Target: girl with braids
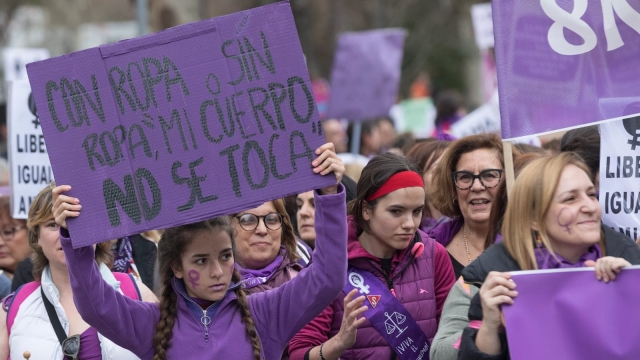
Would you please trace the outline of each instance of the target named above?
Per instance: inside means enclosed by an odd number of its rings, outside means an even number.
[[[60,186],[53,190],[55,220],[60,225],[61,243],[67,259],[74,298],[79,312],[85,321],[116,344],[130,350],[143,360],[186,359],[280,359],[289,340],[306,324],[323,310],[338,294],[344,285],[346,276],[346,250],[347,234],[345,192],[339,182],[344,172],[344,167],[335,153],[332,144],[328,143],[317,149],[318,158],[312,162],[314,172],[325,176],[333,172],[338,181],[333,185],[316,192],[316,221],[317,243],[313,264],[303,270],[293,279],[270,291],[259,292],[247,297],[240,283],[240,277],[235,269],[234,236],[228,216],[166,230],[159,243],[158,262],[163,287],[159,304],[132,301],[115,292],[102,281],[92,259],[91,246],[73,249],[65,219],[79,216],[81,207],[78,199],[65,195],[71,186]]]

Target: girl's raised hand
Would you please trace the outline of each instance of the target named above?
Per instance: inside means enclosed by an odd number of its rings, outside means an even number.
[[[79,199],[64,195],[63,193],[71,190],[71,186],[67,185],[61,185],[56,187],[52,190],[53,200],[53,215],[55,220],[58,225],[67,229],[66,220],[69,217],[78,217],[80,213],[79,212],[82,207],[79,203]]]
[[[319,190],[321,194],[333,194],[337,193],[338,185],[340,183],[345,172],[345,168],[341,159],[336,155],[333,143],[330,142],[323,145],[316,150],[316,154],[319,155],[312,163],[314,173],[322,175],[327,175],[334,172],[336,179],[336,184]]]

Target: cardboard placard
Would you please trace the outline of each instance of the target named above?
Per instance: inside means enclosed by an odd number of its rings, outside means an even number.
[[[328,103],[327,118],[347,119],[351,121],[361,121],[382,116],[388,116],[389,112],[397,97],[400,77],[404,41],[406,36],[406,31],[399,29],[384,29],[359,32],[348,32],[340,35],[336,49],[331,77],[331,95]]]
[[[79,198],[83,207],[80,217],[68,222],[75,248],[144,231],[189,223],[257,206],[265,201],[334,184],[335,177],[314,175],[311,164],[317,148],[325,142],[289,2],[280,2],[242,12],[172,28],[159,33],[86,50],[28,65],[28,71],[57,183],[72,185],[70,195]]]

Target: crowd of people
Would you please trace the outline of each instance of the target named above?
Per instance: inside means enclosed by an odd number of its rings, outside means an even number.
[[[603,224],[598,200],[599,134],[595,126],[568,131],[556,150],[515,143],[512,159],[516,180],[507,195],[503,142],[497,134],[478,134],[454,140],[443,126],[433,138],[407,140],[407,134],[395,134],[392,120],[380,119],[363,123],[360,155],[348,153],[348,132],[343,122],[334,119],[323,121],[327,143],[318,149],[311,165],[319,176],[335,177],[335,185],[270,201],[237,213],[163,230],[154,230],[74,250],[65,220],[82,215],[82,200],[66,195],[71,186],[50,184],[32,201],[27,221],[11,218],[9,195],[0,196],[0,292],[4,297],[0,314],[0,358],[143,359],[207,358],[320,360],[343,359],[509,359],[508,343],[500,306],[517,302],[517,284],[511,278],[510,271],[582,267],[594,267],[597,280],[612,282],[623,267],[640,264],[640,248],[633,240]],[[382,312],[402,315],[413,350],[398,344],[395,332],[385,331]]]
[[[69,197],[70,185],[50,183],[33,199],[26,220],[12,218],[9,191],[0,190],[0,360],[9,359],[243,359],[290,360],[425,359],[510,359],[501,305],[518,302],[517,282],[512,279],[512,271],[592,267],[597,281],[612,282],[624,267],[640,264],[640,245],[603,223],[599,199],[600,137],[597,125],[572,130],[542,147],[514,143],[511,159],[505,159],[502,139],[495,133],[477,134],[455,139],[448,130],[466,114],[463,98],[454,91],[442,91],[437,98],[434,129],[430,138],[417,138],[411,133],[398,133],[392,118],[369,119],[358,124],[360,139],[354,138],[356,124],[340,119],[323,119],[321,128],[327,142],[316,150],[311,166],[317,175],[336,179],[331,186],[265,202],[259,206],[223,216],[166,229],[149,231],[74,249],[66,220],[82,216],[82,198]],[[7,163],[0,158],[0,187],[7,185]],[[507,193],[507,164],[512,164],[516,179]]]

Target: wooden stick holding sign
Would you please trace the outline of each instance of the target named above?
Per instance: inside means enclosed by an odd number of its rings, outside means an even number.
[[[515,181],[514,169],[513,160],[513,156],[512,141],[503,141],[503,147],[504,163],[505,167],[504,171],[506,180],[507,192],[507,197],[510,192],[512,188]]]

